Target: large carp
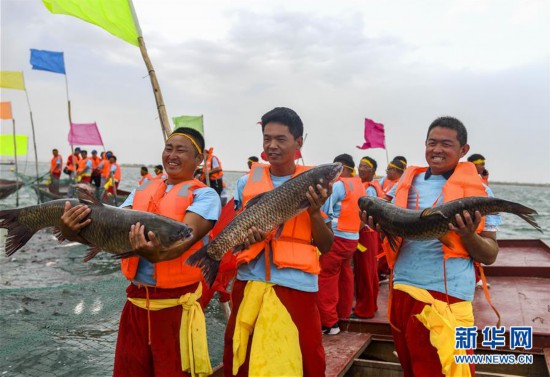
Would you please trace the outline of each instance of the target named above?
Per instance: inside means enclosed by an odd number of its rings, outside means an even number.
[[[285,223],[305,210],[310,206],[306,194],[310,186],[314,187],[318,184],[327,189],[329,184],[338,178],[342,170],[342,165],[337,163],[318,166],[300,174],[272,190],[259,195],[250,200],[243,211],[232,220],[213,240],[187,259],[186,264],[202,268],[205,279],[210,286],[214,280],[222,257],[229,250],[236,252],[243,250],[245,240],[248,236],[248,230],[254,227],[263,232],[271,232],[278,228],[278,235]]]
[[[449,230],[449,223],[457,226],[455,215],[467,211],[473,219],[476,210],[483,216],[494,213],[505,212],[517,215],[538,230],[542,232],[540,227],[532,216],[536,211],[521,204],[492,197],[467,197],[451,201],[438,206],[421,210],[411,210],[398,207],[380,198],[363,196],[358,200],[360,211],[366,211],[367,216],[372,216],[375,224],[379,224],[383,232],[387,237],[392,248],[396,251],[397,245],[395,236],[416,240],[438,239],[444,236]]]
[[[51,227],[59,228],[61,224],[60,219],[64,211],[65,202],[69,201],[72,206],[83,204],[90,206],[91,211],[87,218],[92,218],[91,223],[82,229],[79,235],[87,241],[90,247],[89,253],[84,260],[89,260],[101,250],[114,254],[118,257],[127,257],[133,255],[129,239],[129,232],[132,225],[138,222],[144,225],[146,238],[149,231],[152,231],[163,246],[168,247],[179,241],[186,239],[192,235],[192,229],[184,223],[156,214],[145,212],[118,208],[100,203],[92,194],[78,189],[79,199],[63,199],[51,201],[43,204],[14,209],[0,211],[0,227],[8,230],[5,247],[6,254],[10,256],[26,244],[31,237],[40,229]],[[58,238],[62,238],[58,231]]]

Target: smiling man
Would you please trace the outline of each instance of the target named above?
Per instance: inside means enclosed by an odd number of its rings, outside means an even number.
[[[192,177],[203,158],[204,139],[198,131],[188,128],[178,128],[167,138],[162,155],[162,161],[168,178],[147,180],[137,189],[133,191],[121,207],[160,214],[185,223],[193,229],[192,237],[165,249],[160,244],[154,233],[149,232],[145,238],[144,226],[139,223],[132,225],[129,235],[132,250],[137,255],[122,260],[121,269],[124,276],[131,282],[126,290],[128,299],[121,316],[114,363],[114,376],[189,376],[192,369],[196,374],[211,374],[211,369],[207,352],[204,320],[197,323],[195,318],[201,318],[201,309],[198,301],[201,295],[202,274],[200,269],[186,265],[185,260],[209,240],[209,233],[221,212],[220,198],[215,191]],[[81,205],[71,208],[68,201],[62,220],[62,230],[66,238],[86,243],[77,233],[92,220],[84,220],[92,209]],[[179,337],[182,328],[193,328],[193,335],[205,335],[203,339],[189,347],[187,339]],[[182,316],[182,310],[191,311],[188,315]],[[146,260],[140,255],[154,255]],[[198,353],[197,349],[206,350],[206,354]]]
[[[444,240],[401,240],[399,250],[392,251],[385,239],[384,248],[390,266],[393,270],[393,288],[391,292],[390,318],[396,351],[406,376],[419,376],[444,374],[466,376],[474,373],[473,366],[455,364],[452,357],[440,359],[438,350],[442,356],[454,353],[454,327],[462,326],[466,327],[473,326],[473,312],[471,303],[475,291],[474,262],[489,264],[494,262],[498,253],[496,238],[496,225],[499,221],[499,216],[486,216],[484,220],[477,210],[473,219],[466,211],[463,216],[457,215],[457,227],[449,224],[450,231]],[[488,196],[487,190],[472,163],[459,161],[469,150],[466,128],[459,120],[451,117],[442,117],[435,120],[429,127],[425,145],[425,157],[429,167],[408,167],[399,183],[388,193],[398,207],[413,209],[424,209],[467,196]],[[440,316],[446,319],[442,323],[456,325],[445,328],[450,335],[439,339],[433,319]],[[368,224],[373,227],[372,218],[368,218]],[[436,311],[438,315],[429,315],[430,311]],[[363,211],[362,220],[367,220]],[[432,346],[432,340],[439,348]]]
[[[330,193],[318,184],[317,188],[311,187],[306,195],[309,201],[308,209],[284,224],[281,234],[271,241],[266,239],[266,235],[255,228],[250,229],[247,243],[250,247],[237,255],[238,271],[231,295],[233,306],[225,335],[223,364],[226,375],[246,376],[251,375],[290,375],[321,376],[325,375],[325,361],[321,332],[321,323],[317,303],[319,265],[318,250],[323,254],[330,249],[333,241],[332,231],[320,210]],[[263,150],[270,164],[254,164],[250,172],[238,181],[235,196],[236,208],[241,209],[254,197],[277,187],[311,167],[296,165],[294,158],[303,143],[303,125],[299,116],[290,108],[278,107],[262,116]]]

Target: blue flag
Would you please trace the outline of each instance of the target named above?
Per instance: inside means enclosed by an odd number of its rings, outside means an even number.
[[[65,70],[63,52],[57,52],[42,50],[31,49],[31,53],[30,62],[32,66],[32,69],[38,70],[42,70],[57,73],[65,74]]]

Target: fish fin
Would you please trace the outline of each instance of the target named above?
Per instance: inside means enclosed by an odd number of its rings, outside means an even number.
[[[396,238],[397,237],[392,234],[388,233],[384,231],[383,232],[384,234],[388,240],[389,243],[391,248],[394,252],[397,252],[399,248],[398,242]]]
[[[135,256],[137,256],[135,252],[133,251],[130,251],[126,252],[118,254],[114,254],[113,257],[113,258],[118,259],[123,259]],[[92,249],[90,249],[90,253],[88,254],[91,254],[94,247],[92,245]],[[101,249],[98,250],[101,251]],[[96,253],[97,255],[97,252]],[[94,255],[95,257],[95,254]],[[92,257],[93,259],[93,256]]]
[[[220,263],[220,261],[212,259],[209,255],[207,251],[209,245],[204,245],[203,247],[194,253],[186,260],[186,264],[194,267],[201,268],[205,281],[210,288],[214,282],[216,278]]]
[[[251,199],[249,200],[245,206],[245,209],[247,209],[252,206],[260,200],[266,193],[262,193],[255,196]]]
[[[449,232],[447,232],[447,233],[437,239],[441,242],[441,243],[449,248],[453,248],[454,247],[454,243],[449,235]]]
[[[85,185],[76,185],[76,190],[79,201],[84,204],[91,205],[103,205],[95,196],[93,193],[91,193],[89,189],[87,189]]]
[[[94,246],[93,245],[88,248],[88,252],[86,256],[84,257],[83,262],[87,262],[92,259],[102,250],[100,247]]]
[[[421,212],[420,217],[422,218],[430,216],[434,216],[437,215],[442,217],[446,219],[448,218],[444,213],[439,210],[434,210],[434,208],[426,208]]]
[[[235,254],[245,249],[244,243],[242,244],[237,245],[230,251],[234,254]]]
[[[280,224],[276,229],[273,239],[277,240],[278,239],[279,239],[281,235],[285,224],[283,223],[284,224]]]
[[[65,241],[66,241],[66,239],[63,235],[61,229],[57,227],[54,227],[53,230],[53,234],[56,239],[61,243]]]
[[[4,247],[4,250],[7,256],[11,256],[28,242],[35,232],[19,222],[18,217],[21,209],[12,209],[0,211],[0,228],[4,228],[8,230]]]

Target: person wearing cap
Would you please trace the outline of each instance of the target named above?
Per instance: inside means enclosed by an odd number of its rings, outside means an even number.
[[[218,157],[213,154],[213,148],[209,148],[204,150],[204,164],[203,169],[200,180],[206,183],[206,174],[208,174],[209,180],[209,186],[213,188],[220,196],[224,187],[223,180],[223,171],[222,167],[221,162]]]
[[[360,178],[355,175],[355,164],[352,157],[348,154],[342,154],[334,158],[334,162],[340,162],[343,166],[343,170],[337,182],[333,183],[333,191],[329,198],[322,207],[322,211],[327,214],[331,222],[331,227],[334,234],[334,241],[330,250],[320,257],[321,270],[318,281],[319,287],[319,297],[318,304],[321,320],[323,334],[335,335],[341,332],[337,321],[341,318],[349,318],[352,310],[354,293],[353,273],[351,267],[351,261],[358,244],[360,224],[358,200],[365,192]]]
[[[375,314],[378,308],[377,303],[379,288],[378,263],[377,256],[379,252],[379,233],[361,224],[357,248],[353,255],[355,296],[355,305],[351,318],[372,318]],[[378,181],[374,179],[377,167],[377,161],[368,156],[364,156],[361,160],[358,168],[364,191],[365,196],[383,197],[384,193]]]
[[[467,158],[467,162],[468,161],[474,164],[478,173],[485,184],[488,185],[488,181],[489,173],[485,167],[486,160],[484,156],[476,153],[477,154],[473,154]]]
[[[257,163],[259,162],[259,158],[256,156],[250,156],[247,161],[248,169],[250,170],[252,166],[253,163]]]
[[[322,342],[321,323],[317,305],[318,295],[319,253],[328,253],[334,240],[328,219],[320,209],[330,194],[330,189],[309,187],[306,196],[309,202],[309,208],[285,223],[278,239],[266,239],[268,235],[254,227],[248,230],[248,238],[245,242],[246,248],[236,255],[238,270],[231,292],[232,310],[227,324],[224,341],[223,369],[226,376],[281,375],[325,376],[326,361]],[[241,211],[253,197],[274,189],[311,167],[296,164],[294,157],[303,144],[303,123],[296,112],[286,107],[277,107],[261,116],[263,148],[269,164],[254,164],[250,172],[238,180],[234,197],[236,210]]]
[[[395,184],[397,183],[403,174],[407,166],[407,160],[402,156],[396,156],[388,165],[386,169],[386,173],[387,175],[379,180],[383,190],[387,195]],[[387,198],[390,200],[393,198],[389,197]]]
[[[53,158],[52,156],[50,167],[50,179],[51,183],[49,187],[50,192],[55,193],[59,193],[59,189],[60,177],[62,169],[62,156],[59,154],[58,149],[53,149],[52,152]]]
[[[166,140],[162,158],[167,176],[166,180],[152,180],[147,186],[133,190],[121,207],[136,210],[152,212],[183,222],[193,229],[192,236],[164,249],[153,232],[148,232],[146,239],[144,226],[138,222],[129,230],[129,241],[136,256],[123,259],[121,263],[122,273],[130,282],[126,291],[128,299],[121,314],[114,364],[113,376],[190,376],[192,371],[195,375],[210,375],[212,371],[208,353],[204,315],[199,304],[202,288],[202,274],[200,269],[185,264],[186,259],[207,242],[210,231],[219,217],[221,210],[220,199],[216,192],[193,178],[193,173],[203,158],[204,139],[198,131],[188,128],[177,128]],[[78,234],[91,220],[82,221],[92,210],[83,204],[71,207],[68,201],[61,219],[63,234],[70,240],[83,241]]]
[[[102,161],[102,159],[98,156],[98,152],[95,149],[91,151],[91,155],[90,159],[92,164],[92,168],[91,181],[94,187],[96,187],[96,191],[98,190],[101,182],[101,172],[99,167]]]
[[[153,179],[167,180],[167,175],[163,173],[163,166],[161,165],[156,165],[154,169],[155,176]]]

